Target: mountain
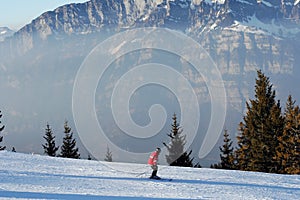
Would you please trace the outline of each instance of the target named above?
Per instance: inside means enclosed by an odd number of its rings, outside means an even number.
[[[64,5],[52,11],[46,12],[22,28],[11,37],[0,43],[0,91],[4,94],[1,100],[1,109],[7,124],[6,146],[16,146],[17,151],[34,152],[41,152],[40,146],[44,126],[48,121],[54,128],[60,142],[64,119],[68,119],[78,137],[72,113],[72,93],[76,75],[85,59],[98,44],[115,34],[141,27],[158,27],[178,31],[198,42],[210,56],[221,73],[226,92],[226,120],[224,124],[232,135],[235,136],[238,123],[242,120],[246,100],[253,97],[256,70],[261,69],[270,77],[279,98],[283,104],[290,92],[299,102],[300,96],[295,86],[299,84],[300,60],[298,53],[300,46],[300,1],[288,0],[216,0],[92,0],[85,3]],[[193,151],[196,155],[208,129],[211,118],[211,99],[205,77],[201,76],[190,64],[172,54],[163,51],[146,50],[139,52],[135,52],[116,59],[95,90],[95,109],[103,130],[110,133],[108,136],[114,145],[127,150],[138,149],[144,153],[166,140],[173,113],[180,113],[180,103],[172,92],[153,86],[149,88],[143,87],[129,100],[130,116],[138,125],[145,126],[152,121],[149,111],[156,104],[161,104],[165,107],[168,119],[157,137],[151,137],[151,143],[147,140],[140,141],[130,135],[121,136],[119,124],[114,123],[115,117],[111,110],[110,99],[113,93],[113,87],[123,75],[130,70],[130,66],[136,66],[151,62],[172,66],[191,82],[197,96],[200,107],[201,116],[199,133],[193,142]],[[220,139],[211,154],[206,159],[207,164],[215,163],[218,158]],[[103,146],[97,157],[105,154],[107,141],[99,142],[99,146]],[[148,42],[157,43],[159,38]],[[217,120],[212,124],[223,123]],[[81,96],[85,96],[84,89]],[[122,155],[118,159],[125,159]]]
[[[159,166],[159,175],[167,179],[171,178],[173,181],[164,181],[150,180],[148,177],[151,172],[149,166],[142,164],[124,163],[66,159],[35,155],[23,154],[0,151],[0,172],[1,176],[0,183],[0,198],[5,199],[99,199],[111,200],[126,199],[131,200],[154,199],[160,200],[167,199],[230,199],[234,200],[245,199],[279,199],[284,200],[297,199],[300,193],[299,184],[300,184],[299,175],[284,175],[253,172],[244,172],[240,171],[211,169],[203,168],[199,169],[164,166]]]
[[[263,0],[259,2],[255,0],[223,0],[219,1],[203,0],[167,0],[129,1],[111,0],[107,1],[93,0],[83,4],[70,4],[45,13],[21,29],[15,36],[16,43],[22,44],[23,53],[32,48],[35,42],[42,41],[53,36],[58,38],[62,34],[73,35],[88,34],[101,31],[107,27],[112,28],[117,31],[122,29],[131,28],[142,26],[158,26],[181,30],[192,33],[206,31],[213,29],[227,29],[244,31],[251,32],[255,31],[259,34],[270,35],[292,38],[299,36],[300,6],[298,0]]]
[[[10,28],[4,27],[0,27],[0,42],[4,41],[4,39],[13,35],[14,33],[14,31],[9,29]]]

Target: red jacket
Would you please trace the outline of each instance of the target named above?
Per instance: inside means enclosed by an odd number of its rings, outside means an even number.
[[[148,164],[151,165],[157,165],[158,157],[158,153],[159,152],[155,151],[153,152],[152,152],[148,160]]]

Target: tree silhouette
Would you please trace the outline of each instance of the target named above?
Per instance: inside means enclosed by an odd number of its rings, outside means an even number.
[[[228,131],[226,128],[224,131],[224,138],[223,140],[224,144],[220,147],[219,148],[221,152],[220,157],[221,161],[220,166],[222,169],[234,169],[234,159],[232,143],[231,139],[229,137]]]
[[[43,145],[42,145],[44,149],[44,153],[50,156],[56,157],[56,153],[59,148],[60,147],[56,147],[55,141],[55,137],[52,132],[52,129],[51,129],[49,124],[47,123],[45,131],[45,136],[42,137],[46,140],[46,143]]]
[[[4,130],[5,126],[3,125],[1,125],[1,120],[0,123],[0,133]],[[0,150],[4,150],[7,148],[4,146],[0,146]],[[0,144],[3,140],[3,136],[0,136]],[[0,112],[0,121],[2,117],[1,111]]]
[[[68,123],[69,122],[65,121],[64,128],[65,129],[64,131],[65,135],[63,139],[63,145],[61,147],[61,152],[60,156],[62,157],[69,158],[79,159],[80,158],[80,154],[77,152],[79,151],[77,147],[76,149],[76,141],[74,137],[73,139],[73,132],[72,134],[71,129],[68,125]]]
[[[104,160],[108,162],[112,162],[113,161],[112,158],[112,152],[110,150],[108,146],[107,147],[107,151],[106,152],[105,159]]]
[[[193,167],[193,158],[190,158],[192,151],[191,149],[188,153],[184,151],[184,147],[186,143],[186,136],[182,134],[183,132],[182,128],[180,126],[177,122],[177,118],[175,112],[172,118],[173,120],[172,129],[168,136],[171,140],[169,144],[163,143],[166,147],[169,153],[166,157],[167,163],[171,166]]]

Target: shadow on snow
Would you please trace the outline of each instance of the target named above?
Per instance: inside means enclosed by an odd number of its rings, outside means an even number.
[[[136,197],[116,196],[105,196],[99,195],[71,194],[67,194],[47,193],[27,192],[7,191],[0,191],[0,197],[8,198],[12,198],[19,199],[17,198],[43,199],[67,199],[65,200],[87,199],[91,200],[96,199],[115,200],[121,199],[128,200],[139,200],[143,199],[170,200],[174,200],[171,198],[160,198],[140,197]]]
[[[156,180],[147,178],[137,177],[123,177],[89,176],[72,175],[62,174],[51,174],[47,173],[31,172],[22,172],[16,171],[18,172],[13,172],[13,175],[25,175],[29,177],[31,176],[40,178],[47,177],[47,178],[51,177],[55,178],[56,177],[62,178],[87,179],[111,180],[118,181],[138,181],[145,182],[143,181],[164,182],[172,183],[195,184],[211,185],[220,186],[232,186],[236,187],[237,186],[244,187],[265,188],[267,189],[286,190],[300,191],[300,188],[296,188],[288,187],[273,185],[263,185],[251,183],[226,182],[215,181],[203,180],[198,180],[176,179],[172,179],[172,181],[164,180]],[[0,170],[0,174],[3,178],[6,175],[10,177],[10,182],[12,175],[12,171],[10,171]],[[22,176],[22,180],[26,177]],[[112,197],[113,200],[116,197]],[[135,199],[135,196],[131,198]],[[0,197],[1,195],[1,190],[0,192]],[[3,180],[0,182],[4,182]],[[128,197],[129,199],[132,197]]]

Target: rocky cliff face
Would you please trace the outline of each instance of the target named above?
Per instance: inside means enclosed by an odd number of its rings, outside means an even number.
[[[132,28],[140,26],[159,26],[182,30],[191,29],[192,33],[196,32],[208,31],[212,28],[225,28],[239,24],[251,28],[260,30],[267,34],[271,34],[280,37],[295,37],[299,31],[300,21],[300,4],[295,0],[263,0],[259,2],[255,0],[225,0],[221,1],[207,0],[143,0],[139,1],[135,0],[93,0],[82,4],[72,4],[60,7],[53,11],[46,12],[19,31],[17,33],[14,39],[19,48],[20,53],[24,53],[33,48],[35,43],[46,40],[50,37],[58,37],[62,34],[73,35],[88,34],[102,31],[108,28],[113,29],[117,31],[125,28]]]
[[[218,66],[224,76],[228,89],[232,94],[229,100],[238,110],[242,110],[242,104],[249,94],[244,89],[242,80],[247,78],[249,72],[255,72],[259,67],[272,74],[291,74],[298,69],[300,64],[297,50],[300,46],[300,4],[298,0],[263,0],[259,1],[253,0],[92,0],[81,4],[69,4],[43,14],[21,29],[12,37],[0,43],[0,55],[4,58],[1,65],[9,66],[12,60],[21,57],[26,60],[26,54],[36,58],[48,53],[40,51],[55,41],[59,43],[57,53],[62,54],[68,54],[67,58],[81,59],[92,48],[107,35],[124,30],[137,27],[146,27],[153,26],[170,28],[181,31],[197,40],[209,53]],[[79,41],[74,45],[71,41]]]

